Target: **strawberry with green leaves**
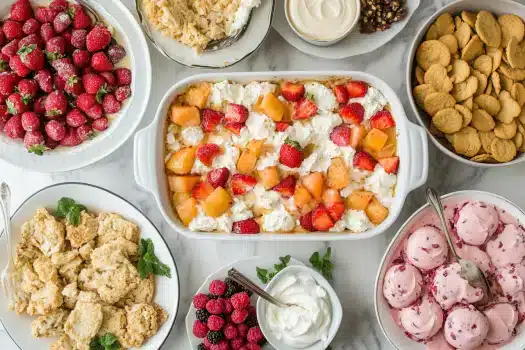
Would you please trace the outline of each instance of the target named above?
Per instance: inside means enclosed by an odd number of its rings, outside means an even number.
[[[287,138],[282,146],[281,146],[279,154],[279,162],[282,164],[291,168],[296,168],[300,167],[304,157],[302,148],[298,142]]]
[[[41,49],[38,48],[36,44],[32,44],[27,46],[22,46],[17,52],[21,60],[27,68],[34,71],[38,71],[44,68],[45,64],[45,56]]]

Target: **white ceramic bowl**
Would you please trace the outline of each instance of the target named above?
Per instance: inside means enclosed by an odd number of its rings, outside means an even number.
[[[485,168],[510,166],[525,161],[525,154],[518,155],[515,159],[510,162],[504,163],[484,163],[474,162],[455,153],[445,145],[449,143],[446,140],[437,138],[429,132],[430,119],[424,110],[420,109],[415,101],[412,91],[414,87],[414,70],[417,64],[415,61],[415,56],[418,46],[422,41],[429,27],[436,19],[441,14],[447,12],[454,14],[459,14],[462,10],[475,11],[486,10],[498,15],[510,13],[518,16],[525,20],[525,6],[517,2],[509,0],[459,0],[445,6],[431,16],[420,29],[413,41],[409,52],[406,75],[407,83],[407,92],[411,106],[418,120],[419,124],[425,128],[431,140],[438,149],[452,158],[468,165]]]
[[[296,266],[289,266],[279,272],[274,277],[266,287],[265,291],[271,294],[272,287],[285,275],[297,273],[305,273],[312,276],[320,287],[325,289],[329,297],[331,306],[332,318],[326,341],[319,341],[307,347],[302,347],[299,349],[308,350],[323,350],[327,348],[334,338],[341,324],[343,312],[340,301],[336,293],[328,281],[319,273],[308,267],[295,265]],[[269,328],[266,321],[266,301],[259,297],[257,304],[257,317],[261,330],[270,344],[277,350],[295,350],[300,348],[289,346],[275,337]]]
[[[134,163],[135,179],[139,185],[154,195],[162,213],[169,224],[177,231],[189,237],[206,239],[227,240],[269,240],[304,241],[351,240],[364,239],[383,233],[395,220],[400,212],[406,197],[409,192],[425,183],[428,175],[428,148],[426,134],[422,128],[408,121],[402,105],[392,88],[379,78],[366,73],[354,71],[317,71],[313,72],[258,72],[207,74],[197,75],[181,80],[169,89],[159,104],[154,121],[136,134],[134,145]],[[357,234],[349,232],[342,233],[306,233],[302,234],[268,233],[253,235],[244,235],[208,232],[195,232],[190,230],[182,224],[172,208],[164,166],[164,144],[166,121],[168,109],[174,98],[185,90],[187,86],[201,82],[229,80],[244,83],[255,81],[274,80],[278,79],[301,80],[313,79],[326,80],[335,77],[350,77],[355,80],[362,80],[379,89],[389,102],[396,121],[398,140],[398,154],[400,158],[400,167],[396,189],[396,195],[388,217],[383,223],[369,231]]]
[[[158,332],[143,345],[142,349],[160,349],[166,340],[174,324],[178,312],[180,291],[178,274],[174,259],[163,237],[149,219],[145,216],[134,206],[123,198],[107,190],[93,185],[80,183],[63,183],[43,188],[24,201],[11,217],[12,237],[12,252],[20,240],[20,226],[35,215],[36,209],[44,207],[54,213],[59,199],[64,196],[72,198],[78,203],[85,204],[89,211],[100,212],[115,212],[132,221],[139,226],[141,238],[151,238],[155,247],[155,252],[159,259],[170,267],[172,278],[156,276],[156,281],[154,301],[162,307],[168,314],[168,320],[160,327]],[[48,349],[54,338],[45,338],[37,339],[31,336],[31,322],[37,318],[27,315],[19,316],[9,308],[2,289],[0,301],[0,321],[15,344],[21,349]],[[6,266],[6,256],[3,252],[0,256],[0,266]],[[6,241],[4,234],[0,238],[0,245],[4,253]]]
[[[383,295],[383,280],[388,267],[395,257],[395,254],[401,244],[410,232],[411,226],[422,218],[435,212],[426,204],[415,212],[402,226],[397,233],[386,250],[385,254],[382,259],[376,279],[375,288],[375,306],[376,316],[383,332],[393,347],[399,350],[426,350],[426,345],[411,340],[405,335],[403,331],[395,322],[391,314],[391,310],[386,300]],[[447,194],[441,197],[443,205],[449,203],[453,204],[465,200],[477,200],[492,204],[504,210],[513,217],[517,218],[520,223],[525,223],[525,212],[511,202],[504,198],[491,193],[479,191],[460,191]],[[501,350],[521,350],[525,349],[525,322],[518,326],[518,335],[510,344],[497,348]]]
[[[314,39],[300,32],[293,23],[289,13],[289,0],[284,0],[284,12],[288,23],[293,32],[303,40],[310,44],[323,47],[332,45],[342,40],[348,36],[354,29],[359,22],[361,11],[361,4],[360,0],[347,0],[355,3],[356,9],[355,17],[348,30],[343,34],[340,37],[329,40],[320,40]]]
[[[0,158],[7,162],[25,169],[39,172],[50,173],[73,170],[87,166],[109,155],[121,146],[133,133],[140,122],[145,111],[149,98],[151,87],[151,63],[147,43],[140,26],[125,5],[120,0],[94,0],[89,3],[105,21],[114,28],[116,39],[126,48],[128,66],[132,71],[132,82],[131,86],[132,94],[128,100],[123,104],[122,108],[110,123],[108,129],[98,134],[96,138],[87,141],[76,147],[59,147],[40,156],[28,153],[21,139],[13,140],[7,137],[4,132],[0,132]],[[2,1],[0,5],[0,19],[8,15],[12,1]],[[40,1],[32,1],[33,6],[37,4],[46,4],[50,1],[38,0]]]

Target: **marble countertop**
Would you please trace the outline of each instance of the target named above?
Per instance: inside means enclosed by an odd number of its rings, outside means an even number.
[[[108,157],[88,167],[67,173],[47,175],[22,170],[0,161],[0,180],[10,184],[13,195],[13,208],[17,207],[34,192],[50,184],[71,181],[91,183],[111,190],[134,204],[151,219],[167,240],[177,263],[181,285],[181,302],[177,321],[163,349],[189,349],[184,326],[184,319],[194,292],[208,275],[220,267],[235,260],[257,255],[291,255],[306,262],[314,251],[323,250],[330,244],[322,242],[275,243],[219,242],[187,239],[176,232],[164,221],[153,197],[144,191],[135,183],[132,162],[133,142],[131,137],[121,148]],[[332,345],[332,349],[359,350],[392,349],[376,322],[373,305],[373,294],[375,275],[384,250],[397,229],[425,201],[423,187],[408,195],[402,213],[388,232],[381,236],[362,241],[340,242],[333,246],[333,260],[335,264],[333,285],[343,303],[344,313],[342,325]],[[392,41],[376,51],[352,58],[334,61],[311,57],[290,46],[273,30],[259,50],[246,60],[225,70],[239,71],[312,70],[359,70],[374,74],[385,80],[397,92],[405,107],[409,119],[416,120],[409,107],[404,78],[408,47],[417,30],[427,18],[450,0],[422,0],[419,8],[403,31]],[[525,208],[525,198],[517,188],[523,188],[525,164],[488,170],[483,170],[463,165],[442,154],[430,143],[430,170],[427,185],[435,187],[442,193],[470,189],[484,190],[499,194]],[[150,46],[153,68],[153,89],[147,111],[139,128],[145,127],[153,119],[157,104],[167,89],[175,82],[190,75],[202,73],[207,71],[186,68],[169,61]],[[17,348],[4,331],[0,329],[0,342],[2,350],[13,350]],[[134,12],[134,0],[121,0]]]

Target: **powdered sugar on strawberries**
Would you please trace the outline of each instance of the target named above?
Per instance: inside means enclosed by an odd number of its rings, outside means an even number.
[[[364,97],[354,98],[350,99],[349,103],[353,103],[356,102],[361,104],[365,108],[364,120],[368,120],[378,112],[382,110],[388,103],[388,102],[382,93],[377,89],[369,85],[367,93]]]

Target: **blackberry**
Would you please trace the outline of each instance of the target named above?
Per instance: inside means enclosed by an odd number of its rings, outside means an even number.
[[[204,343],[202,343],[198,345],[197,350],[207,350],[206,345],[205,347]]]
[[[247,317],[244,323],[249,327],[254,327],[259,325],[257,319],[256,315],[251,315]]]
[[[266,344],[267,344],[267,342],[266,338],[263,338],[262,340],[258,342],[258,345],[262,347]]]
[[[224,337],[224,335],[222,331],[209,331],[207,335],[207,337],[208,341],[212,344],[218,344]]]
[[[207,322],[210,315],[210,314],[207,310],[203,309],[204,310],[197,310],[195,314],[195,315],[197,319],[198,320],[205,323]]]
[[[231,296],[239,292],[238,286],[237,288],[236,286],[229,284],[231,285],[227,285],[227,291],[225,293],[224,297],[227,298],[231,298]]]
[[[228,288],[226,293],[228,294],[231,293],[231,295],[226,295],[226,297],[231,297],[233,294],[245,291],[250,297],[253,293],[250,291],[249,291],[230,278],[229,277],[225,279],[225,283],[226,283]],[[231,292],[230,290],[231,287]]]
[[[212,299],[217,299],[220,297],[215,295],[214,295],[210,293],[206,295],[209,297],[207,298]]]

